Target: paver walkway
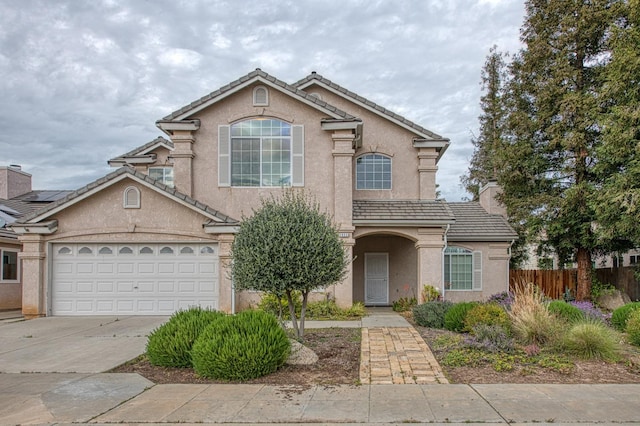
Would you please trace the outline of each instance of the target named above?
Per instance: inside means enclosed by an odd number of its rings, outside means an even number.
[[[385,326],[367,327],[364,320],[362,329],[361,352],[360,379],[362,384],[428,384],[449,383],[427,344],[415,329],[405,321],[406,326],[398,326],[398,321],[401,317],[397,314],[386,313],[379,316],[372,322],[377,325],[382,325],[386,322],[393,326]]]

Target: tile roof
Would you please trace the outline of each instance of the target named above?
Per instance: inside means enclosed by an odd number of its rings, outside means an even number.
[[[178,117],[183,116],[193,110],[197,110],[197,108],[235,89],[251,80],[260,78],[277,86],[294,96],[305,99],[307,101],[313,103],[343,119],[356,119],[353,116],[309,94],[293,85],[284,82],[257,68],[257,69],[238,79],[179,109],[164,117],[161,121],[169,121],[176,120]]]
[[[38,208],[42,205],[39,203],[50,203],[56,201],[65,197],[74,191],[68,190],[35,190],[21,195],[13,198],[12,200],[17,200],[25,202],[30,204],[36,208]]]
[[[174,145],[172,141],[166,139],[161,136],[159,136],[151,141],[130,151],[126,153],[108,160],[108,162],[117,161],[124,161],[125,157],[132,157],[144,152],[148,149],[154,146],[160,144],[165,144],[168,148],[173,149]]]
[[[449,140],[409,120],[404,117],[385,108],[335,83],[319,74],[318,75],[315,71],[306,77],[293,84],[294,87],[304,86],[304,89],[310,83],[319,82],[337,91],[350,98],[359,102],[380,113],[396,120],[412,128],[417,131],[427,135],[434,139]]]
[[[152,185],[169,196],[177,198],[208,214],[210,216],[214,216],[225,224],[237,224],[238,221],[180,192],[173,188],[167,186],[143,173],[139,172],[132,168],[127,166],[123,166],[109,174],[72,192],[62,199],[52,203],[41,209],[31,213],[26,216],[21,218],[17,223],[26,223],[47,213],[75,199],[88,192],[93,190],[118,177],[124,174],[128,174],[133,176]]]
[[[16,240],[16,244],[17,242],[18,237],[16,233],[4,227],[0,227],[0,239],[9,239]]]
[[[509,240],[517,238],[517,235],[502,215],[491,215],[477,202],[450,202],[448,204],[455,217],[455,222],[451,227],[447,235],[449,240],[454,241],[470,240],[471,241],[477,240],[490,241],[490,240],[501,241]]]
[[[454,220],[454,216],[446,202],[439,200],[428,201],[420,200],[353,200],[353,216],[354,222],[393,223],[403,222],[414,223],[419,222],[435,224],[443,224],[450,223]]]

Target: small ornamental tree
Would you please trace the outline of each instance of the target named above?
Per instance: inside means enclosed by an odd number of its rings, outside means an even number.
[[[308,295],[312,290],[324,288],[342,280],[345,275],[348,262],[343,246],[336,228],[327,214],[320,211],[318,203],[303,194],[288,189],[278,200],[274,197],[262,201],[262,207],[253,211],[253,216],[243,219],[231,249],[231,274],[236,288],[242,290],[253,290],[271,293],[279,297],[287,296],[293,327],[297,337],[301,339],[304,335],[304,324]],[[300,292],[302,296],[302,306],[299,325],[295,314],[294,292]]]

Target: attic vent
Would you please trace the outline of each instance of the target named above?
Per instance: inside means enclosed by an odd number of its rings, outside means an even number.
[[[140,208],[141,204],[140,196],[140,192],[138,188],[131,186],[124,189],[123,200],[123,207],[128,209],[129,208]]]
[[[253,105],[256,106],[268,106],[269,102],[268,97],[268,91],[266,87],[262,86],[259,86],[254,89],[253,94]]]

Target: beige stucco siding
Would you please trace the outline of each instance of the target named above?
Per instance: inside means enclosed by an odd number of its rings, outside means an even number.
[[[193,197],[238,219],[243,215],[250,216],[253,208],[260,207],[260,198],[267,198],[272,194],[282,194],[283,188],[259,188],[219,187],[218,182],[218,129],[220,125],[229,125],[242,120],[262,117],[279,119],[294,125],[304,125],[305,190],[311,192],[324,209],[332,214],[334,210],[333,181],[333,163],[331,134],[321,129],[321,119],[328,117],[312,107],[305,105],[274,89],[269,87],[269,107],[254,107],[252,101],[254,84],[240,91],[233,96],[220,101],[212,108],[206,109],[193,116],[201,120],[200,129],[194,132],[195,140],[192,146],[193,154]]]
[[[354,172],[352,182],[354,190],[354,199],[419,199],[420,192],[418,174],[418,151],[412,147],[412,140],[416,135],[408,130],[401,127],[361,106],[318,86],[313,86],[306,91],[320,94],[323,100],[363,120],[363,146],[356,153],[354,160]],[[392,190],[355,190],[355,158],[366,153],[374,152],[392,157]]]

